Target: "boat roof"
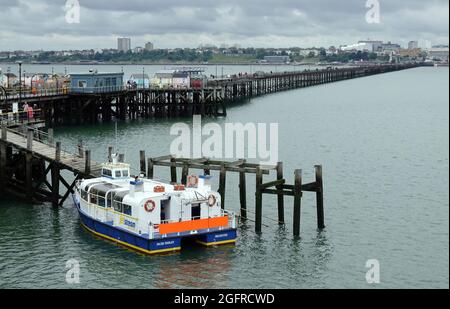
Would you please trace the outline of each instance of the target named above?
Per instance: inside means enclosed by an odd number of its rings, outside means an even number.
[[[109,169],[128,169],[130,168],[130,164],[124,163],[104,163],[103,165],[102,163],[102,168]]]

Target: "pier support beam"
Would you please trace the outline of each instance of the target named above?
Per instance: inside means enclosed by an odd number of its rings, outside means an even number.
[[[261,233],[262,231],[262,192],[263,176],[262,171],[260,167],[256,167],[256,183],[255,204],[255,232],[257,233]]]
[[[6,169],[8,165],[7,158],[8,160],[7,151],[7,143],[6,145],[7,135],[6,126],[2,125],[1,127],[1,131],[0,152],[0,194],[5,192],[6,190],[7,176]]]
[[[171,173],[171,182],[175,184],[177,183],[177,169],[175,165],[173,165],[170,167]],[[176,159],[171,157],[170,162],[174,164],[175,162],[176,164]]]
[[[293,230],[294,236],[300,236],[300,229],[301,213],[301,209],[302,187],[302,171],[300,170],[296,170],[295,173],[294,197],[294,219]]]
[[[323,191],[323,181],[322,166],[318,165],[316,167],[315,165],[316,178],[316,182],[317,186],[316,191],[317,213],[317,219],[318,229],[320,230],[325,228],[324,212]]]
[[[222,164],[221,167],[220,171],[219,186],[219,190],[218,190],[221,196],[221,205],[222,209],[225,209],[225,202],[226,184],[226,171],[225,164]]]
[[[189,165],[186,163],[185,162],[182,169],[182,173],[181,182],[183,185],[187,185],[187,180],[189,172]]]
[[[57,141],[56,145],[55,154],[55,159],[51,167],[51,179],[52,183],[51,184],[51,196],[52,206],[56,208],[57,207],[59,206],[59,199],[60,195],[59,194],[60,188],[59,184],[60,174],[60,168],[59,163],[61,156],[61,143]]]
[[[148,162],[147,167],[147,179],[153,179],[154,177],[154,166],[153,159],[151,158],[149,158],[147,164]]]
[[[239,173],[239,184],[240,200],[240,204],[241,210],[240,208],[241,218],[244,220],[248,219],[247,218],[247,210],[246,191],[246,175],[243,171]],[[242,160],[245,165],[246,160]]]
[[[86,150],[85,153],[85,175],[89,175],[91,172],[91,152],[90,150]]]
[[[280,192],[277,197],[278,207],[278,218],[279,224],[283,224],[285,223],[284,212],[284,195],[281,191],[282,191],[284,186],[280,185],[275,188],[280,191]],[[277,180],[282,180],[284,179],[283,170],[283,164],[282,162],[278,162],[277,167]]]
[[[140,153],[140,172],[141,174],[145,174],[146,172],[146,156],[145,151],[141,150]]]
[[[32,181],[33,183],[32,174],[32,166],[33,156],[31,151],[27,151],[25,154],[25,172],[26,178],[25,176],[26,188],[26,200],[31,201],[33,197],[33,190]]]

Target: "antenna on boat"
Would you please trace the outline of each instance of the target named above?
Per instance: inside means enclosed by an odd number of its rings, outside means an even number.
[[[117,154],[119,150],[118,149],[118,128],[117,117],[115,120],[115,146],[116,152]]]

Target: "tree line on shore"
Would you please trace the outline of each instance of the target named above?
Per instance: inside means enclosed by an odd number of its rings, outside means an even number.
[[[136,63],[145,62],[150,63],[175,62],[199,63],[230,62],[258,62],[262,60],[267,56],[278,55],[282,55],[290,56],[291,61],[301,62],[306,61],[337,62],[345,63],[355,61],[373,61],[377,60],[384,61],[390,60],[388,56],[379,56],[374,53],[357,51],[343,53],[327,54],[325,49],[321,49],[318,55],[312,52],[306,55],[292,54],[289,55],[286,51],[282,51],[281,54],[274,54],[274,52],[264,49],[249,48],[241,50],[231,50],[226,53],[216,53],[211,50],[187,49],[176,49],[172,50],[164,49],[145,51],[139,53],[127,52],[75,53],[63,56],[53,51],[43,52],[35,57],[25,57],[13,59],[3,59],[4,63],[12,60],[16,61],[21,60],[27,62],[50,62],[54,63],[65,62],[94,61],[110,63]]]

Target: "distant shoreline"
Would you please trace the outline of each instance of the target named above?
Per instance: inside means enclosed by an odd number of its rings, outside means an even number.
[[[41,63],[23,62],[22,65],[100,65],[152,65],[156,66],[158,65],[187,66],[243,66],[247,65],[264,66],[310,66],[317,65],[317,63],[288,63],[290,64],[282,63],[256,63],[252,62],[220,63],[194,63],[188,62],[184,63],[164,62],[141,62],[137,63],[121,62],[98,62],[100,63],[92,62],[81,63],[75,62],[57,62]],[[0,65],[17,65],[17,63],[13,62],[0,62]],[[320,64],[323,65],[348,65],[345,63],[340,64],[324,63]]]

